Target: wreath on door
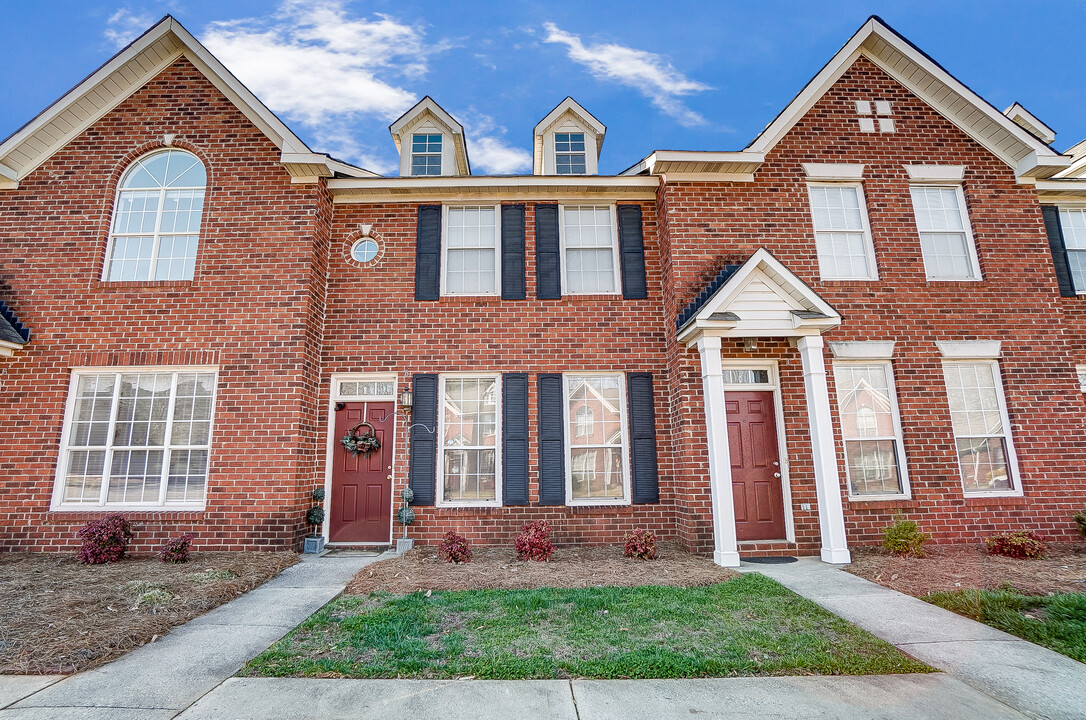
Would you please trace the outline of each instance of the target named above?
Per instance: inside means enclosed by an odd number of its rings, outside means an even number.
[[[346,450],[355,455],[367,456],[380,448],[380,443],[375,433],[373,426],[367,422],[362,422],[349,429],[345,435],[340,441]],[[359,433],[358,430],[363,427],[368,428],[366,432]]]

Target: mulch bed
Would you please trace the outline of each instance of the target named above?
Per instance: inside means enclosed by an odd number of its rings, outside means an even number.
[[[897,557],[881,549],[865,548],[852,549],[852,565],[845,567],[848,572],[912,596],[921,597],[940,591],[952,591],[966,588],[995,589],[1008,585],[1025,595],[1046,595],[1050,593],[1086,592],[1086,544],[1051,544],[1044,559],[1020,560],[988,554],[983,546],[928,546],[923,557]]]
[[[41,674],[70,673],[97,667],[163,635],[173,628],[222,604],[267,581],[298,560],[294,553],[231,552],[227,553],[196,552],[185,564],[164,563],[154,557],[136,557],[105,565],[84,566],[69,555],[30,553],[0,553],[0,674]]]
[[[345,590],[349,594],[366,594],[377,591],[399,594],[430,590],[533,589],[544,587],[567,588],[610,587],[631,587],[645,585],[689,587],[711,585],[736,577],[737,573],[717,566],[709,558],[691,555],[676,544],[659,543],[657,560],[648,561],[626,558],[620,546],[578,547],[559,547],[548,562],[518,561],[512,548],[474,548],[471,562],[460,565],[445,562],[437,557],[436,548],[418,547],[404,556],[371,564],[359,572]]]

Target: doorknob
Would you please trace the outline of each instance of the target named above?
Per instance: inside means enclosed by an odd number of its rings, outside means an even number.
[[[390,474],[386,476],[386,479],[392,480],[393,479],[392,474]]]
[[[779,478],[781,477],[781,473],[777,472],[775,472],[774,475],[775,478]]]

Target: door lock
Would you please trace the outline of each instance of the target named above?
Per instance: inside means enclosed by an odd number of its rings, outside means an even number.
[[[386,479],[391,480],[393,479],[392,474],[390,474],[386,476]]]
[[[781,473],[779,472],[775,472],[774,475],[775,478],[779,478],[781,477]]]

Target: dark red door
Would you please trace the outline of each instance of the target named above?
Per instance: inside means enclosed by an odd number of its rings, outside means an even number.
[[[785,520],[773,396],[772,391],[729,391],[725,394],[737,536],[738,540],[785,540]]]
[[[392,504],[390,479],[393,454],[394,405],[390,402],[350,402],[341,404],[335,414],[335,438],[333,456],[332,489],[329,505],[329,542],[362,542],[385,543],[390,542]],[[349,453],[340,441],[346,433],[363,422],[369,422],[380,444],[380,448],[365,456]],[[362,425],[356,431],[359,435],[369,429]]]

